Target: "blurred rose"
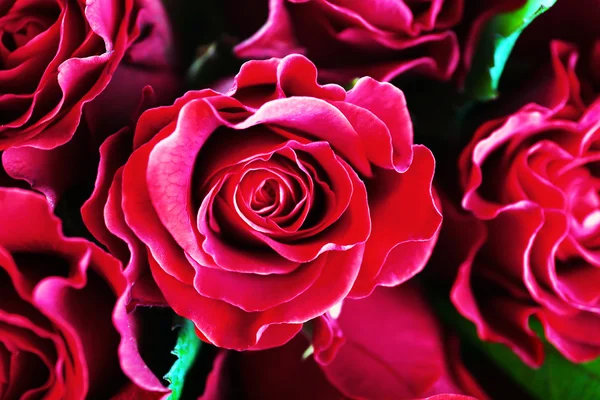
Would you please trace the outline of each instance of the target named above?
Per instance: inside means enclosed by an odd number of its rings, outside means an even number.
[[[264,351],[239,353],[224,352],[219,355],[209,381],[217,390],[202,400],[239,399],[373,399],[389,399],[474,400],[473,395],[482,400],[487,398],[461,363],[456,338],[446,337],[416,284],[408,283],[398,288],[378,288],[369,298],[345,301],[338,322],[346,337],[346,342],[339,350],[335,359],[329,365],[320,365],[311,358],[303,360],[302,355],[309,344],[300,335],[282,347]]]
[[[177,86],[172,70],[171,37],[165,14],[159,0],[100,0],[87,2],[68,0],[36,0],[27,2],[10,0],[0,7],[0,143],[0,150],[6,150],[1,158],[7,172],[15,178],[25,180],[54,200],[87,168],[93,168],[93,159],[99,145],[107,136],[131,121],[138,106],[144,86],[150,85],[154,87],[158,101],[170,101]],[[76,135],[74,143],[65,144]]]
[[[546,337],[571,361],[580,362],[590,360],[600,355],[600,256],[598,252],[600,228],[600,177],[598,172],[600,133],[600,102],[597,95],[599,45],[582,47],[583,51],[567,43],[555,41],[551,45],[552,63],[538,71],[535,78],[521,89],[518,100],[527,104],[508,116],[487,122],[480,127],[462,155],[459,164],[463,192],[462,206],[472,213],[471,224],[468,216],[455,226],[455,238],[474,244],[461,266],[453,293],[453,301],[459,310],[476,324],[481,338],[506,344],[531,365],[540,365],[543,359],[542,343],[530,328],[530,318],[535,315],[542,323]]]

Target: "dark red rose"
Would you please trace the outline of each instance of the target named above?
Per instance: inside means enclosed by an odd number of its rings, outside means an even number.
[[[457,344],[454,337],[446,336],[416,285],[408,283],[398,288],[377,288],[370,297],[358,300],[348,300],[344,302],[338,322],[346,336],[346,343],[341,346],[335,359],[327,365],[318,364],[311,358],[302,360],[308,343],[301,335],[282,347],[263,351],[239,353],[223,351],[217,358],[214,369],[208,380],[213,391],[212,395],[207,391],[203,400],[216,400],[234,398],[249,400],[254,399],[411,399],[427,398],[432,400],[471,399],[475,396],[482,400],[487,398],[461,363]]]
[[[444,80],[450,79],[458,64],[460,52],[456,34],[451,30],[461,21],[463,14],[463,0],[409,1],[376,0],[368,2],[349,0],[269,0],[258,0],[230,6],[240,14],[231,17],[239,34],[248,34],[248,29],[239,27],[254,26],[259,14],[256,9],[268,9],[268,18],[261,21],[262,27],[240,44],[235,49],[237,55],[244,58],[257,58],[280,57],[293,53],[301,53],[313,60],[320,69],[320,78],[331,81],[348,82],[355,77],[370,76],[381,81],[388,81],[407,71],[413,71]],[[240,8],[254,10],[250,13],[242,12]],[[246,15],[252,15],[248,21]]]
[[[72,176],[85,170],[88,152],[95,153],[98,146],[106,137],[130,122],[139,103],[144,86],[154,86],[158,103],[171,100],[177,85],[172,69],[171,36],[164,11],[159,0],[100,0],[87,2],[79,0],[36,0],[27,2],[10,0],[0,7],[0,131],[0,150],[8,149],[2,155],[2,161],[6,170],[13,178],[26,180],[53,200],[74,180]],[[64,145],[75,135],[75,142]]]
[[[521,100],[529,103],[508,116],[487,122],[481,126],[461,156],[459,166],[464,194],[461,205],[472,214],[470,227],[469,216],[457,226],[455,237],[474,246],[464,254],[468,257],[461,265],[452,296],[458,309],[476,324],[481,338],[506,344],[531,365],[539,365],[543,359],[543,348],[540,340],[530,328],[530,319],[534,316],[541,321],[547,339],[573,363],[590,360],[600,355],[600,256],[598,252],[600,228],[600,191],[598,171],[600,130],[600,99],[593,92],[594,82],[598,82],[598,61],[600,46],[591,47],[592,54],[580,54],[575,46],[560,41],[551,44],[552,63],[550,67],[539,71],[538,77],[520,91]]]
[[[218,346],[235,349],[257,349],[277,346],[289,341],[301,328],[303,323],[323,315],[347,297],[367,297],[377,285],[396,286],[420,271],[431,253],[441,219],[432,196],[433,155],[424,147],[413,145],[411,123],[403,95],[397,88],[365,77],[349,92],[336,85],[319,86],[316,82],[317,69],[306,58],[296,55],[281,59],[247,62],[236,77],[233,89],[225,95],[209,90],[189,92],[170,106],[149,110],[140,117],[133,139],[133,152],[127,160],[126,132],[109,139],[102,149],[103,157],[94,194],[84,209],[84,220],[94,235],[136,265],[149,262],[156,283],[175,312],[193,321],[201,338]]]

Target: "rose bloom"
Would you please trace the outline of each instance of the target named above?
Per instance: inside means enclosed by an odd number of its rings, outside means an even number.
[[[241,350],[274,347],[288,342],[301,328],[303,323],[326,314],[346,297],[367,297],[377,285],[396,286],[421,271],[431,253],[441,220],[432,195],[431,181],[435,162],[428,148],[413,144],[411,122],[402,93],[395,87],[365,77],[350,92],[337,85],[318,86],[315,66],[303,56],[295,55],[284,58],[249,62],[242,67],[227,95],[208,90],[188,92],[171,106],[152,109],[142,115],[134,133],[131,157],[124,154],[128,138],[125,131],[109,139],[101,149],[102,159],[95,192],[84,208],[84,219],[91,232],[103,242],[131,253],[130,263],[149,263],[154,278],[169,305],[179,314],[193,321],[202,339],[221,347]]]
[[[0,399],[23,398],[78,399],[89,397],[106,398],[119,392],[140,393],[138,388],[128,382],[120,368],[118,350],[122,337],[112,323],[113,309],[115,318],[125,326],[128,317],[119,297],[127,292],[127,284],[118,261],[95,245],[82,239],[63,237],[59,219],[53,215],[45,199],[34,192],[13,188],[0,188],[0,211],[2,222],[0,233],[0,291],[2,295],[0,302]],[[128,353],[136,341],[129,339],[120,346]]]
[[[388,81],[405,72],[412,71],[442,80],[449,79],[458,65],[460,52],[456,35],[451,29],[460,22],[463,15],[463,0],[416,1],[404,1],[304,0],[255,0],[243,5],[236,2],[229,7],[236,15],[231,16],[232,23],[238,31],[243,27],[241,34],[252,34],[235,48],[236,55],[243,58],[281,57],[293,53],[303,53],[318,65],[321,79],[339,82],[347,82],[356,77],[369,76],[382,81]],[[248,32],[248,27],[256,25],[258,11],[268,7],[268,14],[253,31]],[[251,12],[240,12],[244,10],[252,8]]]
[[[242,353],[223,351],[217,355],[213,369],[207,381],[207,389],[202,400],[237,399],[370,399],[374,400],[385,399],[475,400],[473,396],[481,400],[487,398],[462,364],[459,355],[459,347],[455,337],[446,335],[426,301],[418,286],[411,282],[396,288],[377,288],[370,297],[358,300],[348,300],[344,302],[338,322],[346,336],[346,342],[339,350],[335,359],[327,365],[316,363],[311,357],[303,360],[303,354],[309,344],[304,337],[298,336],[282,347],[262,351]]]
[[[600,355],[600,257],[598,253],[600,226],[600,191],[598,170],[600,130],[600,102],[597,95],[600,81],[600,41],[594,45],[577,47],[563,42],[556,41],[551,44],[551,63],[535,75],[540,78],[521,88],[520,97],[529,104],[504,117],[487,122],[479,128],[460,158],[459,167],[464,196],[461,205],[472,214],[474,226],[465,220],[451,227],[453,236],[461,239],[462,245],[472,242],[455,283],[452,298],[458,309],[476,324],[480,338],[506,344],[531,365],[539,365],[543,360],[543,344],[528,325],[533,315],[541,321],[546,338],[571,361],[580,362],[590,360]]]
[[[72,137],[82,115],[82,107],[106,89],[115,73],[121,85],[140,72],[131,70],[135,67],[163,65],[166,52],[165,47],[153,48],[165,33],[166,27],[157,23],[156,18],[164,17],[160,4],[153,0],[128,0],[124,1],[104,0],[85,3],[80,1],[64,0],[37,0],[32,2],[8,1],[0,8],[2,34],[0,57],[2,68],[0,74],[3,96],[0,106],[2,121],[0,131],[0,150],[17,145],[26,144],[40,148],[52,148],[64,143]],[[123,71],[116,72],[121,62],[124,66]],[[111,108],[119,111],[119,105],[113,103]],[[126,94],[127,87],[119,90]]]
[[[5,150],[2,159],[6,171],[15,179],[24,179],[51,197],[56,197],[69,183],[63,182],[75,173],[72,167],[76,163],[82,170],[87,160],[82,154],[97,152],[97,148],[106,137],[130,122],[142,96],[142,90],[147,84],[155,87],[157,100],[172,101],[171,93],[176,85],[172,71],[171,39],[166,16],[159,0],[99,0],[95,1],[51,0],[18,1],[9,0],[0,5],[0,140],[0,150]],[[77,131],[76,143],[61,146],[71,140]]]

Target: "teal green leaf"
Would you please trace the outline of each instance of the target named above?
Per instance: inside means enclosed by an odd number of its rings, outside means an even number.
[[[536,18],[555,4],[556,0],[528,0],[521,8],[509,12],[498,14],[489,21],[484,30],[480,39],[476,55],[473,61],[473,66],[467,79],[467,92],[470,98],[479,101],[486,101],[496,98],[498,94],[498,85],[506,64],[516,42],[523,30]]]
[[[181,319],[176,345],[172,352],[177,358],[170,370],[164,377],[170,384],[168,388],[172,390],[169,400],[179,400],[182,394],[186,376],[198,354],[201,346],[201,342],[195,332],[195,328],[194,323],[186,319]]]
[[[484,342],[478,338],[475,327],[472,323],[461,316],[448,301],[442,301],[438,299],[435,303],[437,310],[444,321],[458,332],[462,339],[467,341],[480,350],[493,362],[535,399],[544,400],[596,400],[600,398],[600,359],[591,362],[580,364],[571,363],[556,350],[553,345],[544,339],[545,360],[542,366],[537,369],[530,368],[506,346],[500,344]],[[541,338],[543,336],[543,331],[539,322],[535,320],[531,325]]]

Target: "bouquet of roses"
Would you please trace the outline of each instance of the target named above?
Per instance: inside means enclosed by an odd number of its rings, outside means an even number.
[[[575,400],[600,398],[600,0],[1,0],[0,9],[0,399],[324,399],[486,400],[491,399]]]

